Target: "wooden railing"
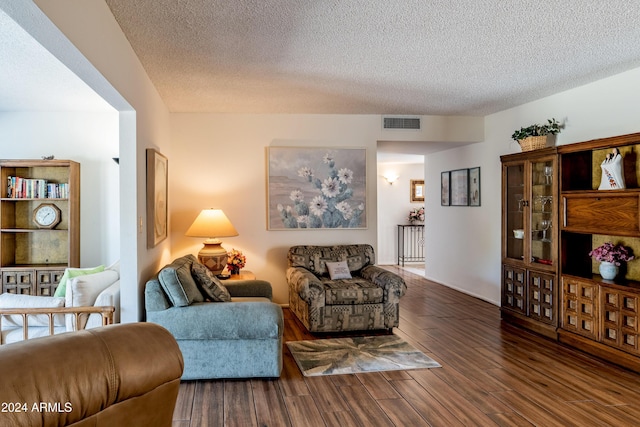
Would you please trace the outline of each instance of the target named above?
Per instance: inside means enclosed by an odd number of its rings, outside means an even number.
[[[2,320],[4,316],[14,315],[18,315],[22,316],[22,327],[24,340],[28,340],[28,317],[38,315],[48,315],[49,335],[54,335],[54,315],[73,315],[77,330],[81,330],[80,323],[80,316],[83,314],[89,315],[95,313],[102,315],[102,325],[105,326],[113,323],[113,315],[115,310],[115,306],[102,306],[96,307],[92,306],[90,307],[71,307],[49,308],[18,308],[0,309],[0,330],[2,330]],[[1,339],[0,344],[4,344]]]

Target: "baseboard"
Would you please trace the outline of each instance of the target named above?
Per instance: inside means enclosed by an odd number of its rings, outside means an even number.
[[[456,286],[439,281],[428,276],[425,276],[426,279],[438,284],[453,289],[462,293],[476,298],[494,305],[499,307],[501,306],[500,301],[494,301],[487,298],[481,295],[472,293],[466,289],[462,289]]]

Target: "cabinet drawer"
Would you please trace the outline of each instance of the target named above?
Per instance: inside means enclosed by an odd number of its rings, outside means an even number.
[[[35,275],[35,270],[11,270],[2,272],[2,293],[9,293],[34,295]]]
[[[599,333],[599,323],[598,306],[599,286],[593,283],[563,276],[562,280],[563,284],[563,300],[561,325],[563,329],[597,340]]]
[[[36,270],[36,294],[40,296],[53,296],[57,287],[64,273],[64,270]]]
[[[555,284],[556,276],[544,273],[529,271],[529,316],[539,321],[550,324],[555,325],[556,321],[556,307]]]
[[[637,293],[631,293],[605,287],[601,290],[602,296],[601,304],[603,308],[603,314],[601,336],[602,342],[634,354],[640,354],[640,347],[638,341],[640,337],[640,327],[638,320],[640,297]]]
[[[508,265],[503,265],[502,296],[502,307],[525,315],[527,314],[526,295],[527,290],[526,275],[526,271],[522,269]]]
[[[602,190],[601,192],[589,192],[585,194],[569,194],[563,195],[562,211],[563,229],[570,231],[590,233],[640,236],[640,198],[638,193],[610,193]]]

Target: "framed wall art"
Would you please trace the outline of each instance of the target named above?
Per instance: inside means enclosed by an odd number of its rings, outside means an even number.
[[[458,170],[454,170],[450,172],[451,190],[451,206],[469,206],[469,187],[468,183],[469,171],[468,169],[460,169]]]
[[[480,167],[469,168],[469,206],[480,206],[481,187],[480,184]]]
[[[267,196],[268,230],[335,229],[361,229],[367,227],[366,204],[366,148],[307,147],[268,147]]]
[[[153,149],[146,149],[147,195],[146,201],[147,209],[147,244],[148,248],[152,248],[166,238],[168,233],[168,159],[157,151]]]
[[[415,180],[411,179],[410,182],[410,202],[424,202],[425,198],[424,197],[424,180]]]
[[[450,171],[446,171],[441,173],[441,206],[450,206]]]

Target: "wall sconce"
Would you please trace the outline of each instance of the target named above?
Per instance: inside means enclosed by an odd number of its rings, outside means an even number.
[[[397,174],[393,173],[387,173],[384,175],[383,176],[387,182],[391,185],[393,185],[393,184],[399,177]]]

